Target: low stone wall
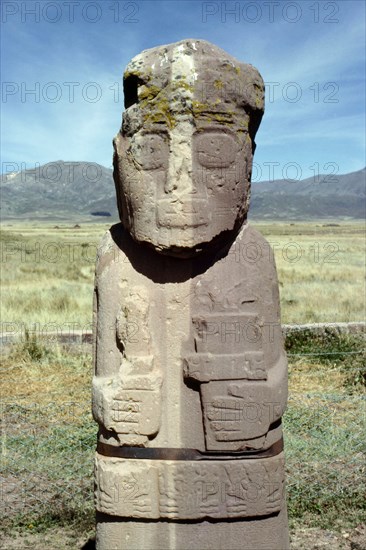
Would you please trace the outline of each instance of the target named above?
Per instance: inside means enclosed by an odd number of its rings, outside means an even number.
[[[348,323],[342,322],[344,323],[319,323],[296,325],[282,325],[282,331],[284,336],[293,333],[304,333],[311,334],[315,336],[321,336],[326,337],[326,335],[344,335],[348,334],[357,335],[366,334],[366,322],[352,322]]]
[[[92,332],[90,331],[75,330],[71,331],[61,331],[49,332],[41,332],[37,331],[33,332],[29,332],[29,338],[35,337],[39,341],[50,344],[54,343],[65,344],[92,344]],[[0,333],[0,346],[4,346],[17,343],[18,342],[26,340],[26,335],[24,331],[19,331],[15,332],[4,332]]]

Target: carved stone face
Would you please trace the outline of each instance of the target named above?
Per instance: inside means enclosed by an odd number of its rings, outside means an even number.
[[[136,241],[150,243],[158,252],[185,257],[194,255],[229,233],[238,231],[245,218],[248,209],[254,136],[263,113],[263,82],[258,72],[251,66],[239,62],[215,46],[203,41],[188,40],[182,42],[145,51],[130,62],[124,76],[125,100],[122,128],[115,140],[115,180],[121,220]]]

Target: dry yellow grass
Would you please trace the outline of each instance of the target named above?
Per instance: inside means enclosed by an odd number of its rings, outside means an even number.
[[[92,290],[96,247],[101,237],[108,227],[107,224],[90,224],[75,228],[71,225],[61,225],[57,228],[51,223],[33,224],[5,224],[1,232],[1,273],[2,295],[1,312],[2,330],[18,331],[24,325],[40,333],[44,331],[91,328]],[[254,224],[268,240],[273,249],[278,269],[283,323],[334,322],[362,321],[365,316],[365,237],[363,223],[343,223],[338,226],[328,226],[323,223],[309,223],[294,224],[272,223]]]
[[[310,223],[286,224],[258,224],[257,227],[273,245],[277,266],[281,295],[282,323],[340,322],[360,321],[365,319],[366,297],[365,274],[365,231],[363,223],[344,223],[333,226],[326,224]]]

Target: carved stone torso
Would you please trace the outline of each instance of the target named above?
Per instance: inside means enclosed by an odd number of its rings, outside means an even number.
[[[102,426],[117,436],[115,445],[133,445],[193,448],[201,451],[258,449],[270,446],[281,436],[276,422],[282,416],[286,401],[286,362],[283,352],[280,322],[277,277],[270,247],[261,235],[248,225],[244,227],[236,240],[218,261],[204,261],[197,267],[197,260],[182,260],[158,255],[159,263],[151,263],[157,253],[147,248],[139,258],[133,258],[134,244],[120,225],[106,235],[100,250],[100,260],[97,267],[97,292],[98,321],[96,335],[96,385],[100,387],[100,397],[95,401],[94,411]],[[118,289],[118,301],[110,292],[111,285]]]

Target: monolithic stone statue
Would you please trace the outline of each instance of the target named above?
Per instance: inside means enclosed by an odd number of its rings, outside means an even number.
[[[114,174],[121,223],[113,226],[104,238],[98,252],[95,294],[95,375],[93,381],[93,413],[99,427],[96,468],[97,550],[218,549],[288,549],[287,515],[284,494],[284,463],[281,419],[287,400],[287,364],[282,342],[276,269],[270,248],[261,235],[247,224],[254,139],[264,110],[264,84],[255,67],[240,62],[209,42],[192,39],[147,50],[131,60],[124,75],[125,110],[121,130],[115,139]]]

